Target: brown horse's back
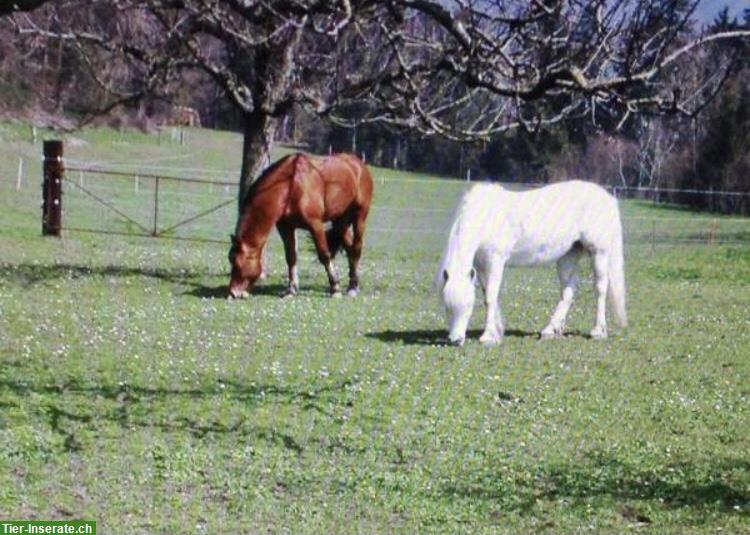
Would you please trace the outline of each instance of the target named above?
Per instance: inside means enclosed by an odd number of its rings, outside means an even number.
[[[285,215],[288,219],[305,221],[316,219],[327,221],[335,220],[352,212],[368,211],[372,197],[373,189],[372,177],[366,165],[354,155],[346,154],[339,154],[323,158],[310,157],[303,154],[297,154],[290,158],[294,158],[293,173],[290,186],[290,201]]]

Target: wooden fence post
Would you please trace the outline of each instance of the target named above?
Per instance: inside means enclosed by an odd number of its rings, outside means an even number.
[[[652,219],[651,238],[651,251],[652,255],[655,251],[656,239],[656,219]]]
[[[21,189],[24,172],[24,160],[23,158],[19,158],[18,170],[16,184],[16,189],[17,191]]]
[[[154,198],[154,211],[152,236],[158,236],[158,218],[159,196],[159,177],[155,177]]]
[[[60,236],[61,230],[62,196],[62,182],[64,174],[63,155],[63,142],[59,140],[46,140],[43,144],[43,182],[42,186],[43,194],[42,235]]]

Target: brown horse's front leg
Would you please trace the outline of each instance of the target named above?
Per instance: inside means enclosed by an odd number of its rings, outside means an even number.
[[[295,230],[293,227],[279,223],[277,228],[284,244],[285,256],[288,268],[288,288],[283,297],[293,296],[298,293],[299,285],[297,266],[297,244]]]
[[[331,297],[341,297],[339,283],[339,279],[332,261],[330,252],[327,241],[326,235],[322,221],[318,221],[310,225],[310,230],[312,234],[319,260],[324,266],[328,276],[330,288]]]

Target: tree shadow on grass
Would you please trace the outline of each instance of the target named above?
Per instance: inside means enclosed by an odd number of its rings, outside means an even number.
[[[711,459],[704,461],[687,461],[641,466],[606,453],[594,451],[581,460],[565,464],[544,464],[520,477],[507,478],[508,472],[483,473],[472,481],[471,474],[461,482],[443,486],[439,493],[443,497],[459,497],[491,502],[505,509],[532,515],[537,502],[565,501],[574,504],[598,497],[609,497],[620,502],[652,501],[666,509],[692,508],[707,511],[748,515],[746,508],[750,500],[750,461],[738,458]],[[633,512],[626,509],[620,512],[629,521]],[[737,477],[740,472],[745,477]]]
[[[79,265],[66,263],[54,264],[23,264],[0,264],[0,279],[4,280],[19,286],[28,287],[38,284],[61,279],[75,279],[95,277],[148,277],[175,283],[194,284],[191,280],[200,277],[211,276],[209,272],[178,268],[167,269],[163,268],[139,268],[112,265],[102,266]]]
[[[180,294],[206,299],[226,299],[228,294],[228,285],[208,286],[201,283],[197,279],[217,276],[217,274],[202,270],[175,268],[137,268],[111,265],[105,266],[93,266],[62,263],[60,264],[0,264],[0,280],[4,280],[14,285],[28,288],[35,285],[62,279],[74,280],[83,278],[106,277],[147,277],[192,288]],[[252,289],[251,295],[270,296],[281,297],[286,290],[286,284],[266,284],[260,283]],[[313,285],[302,289],[301,293],[328,296],[328,286]]]
[[[296,454],[302,454],[304,447],[292,435],[270,426],[261,426],[254,423],[247,411],[264,405],[298,405],[302,411],[313,411],[337,422],[336,412],[354,404],[354,400],[348,392],[353,383],[352,379],[345,378],[310,388],[254,383],[248,386],[230,379],[218,378],[215,387],[184,389],[156,388],[125,384],[94,384],[68,380],[60,384],[42,384],[32,381],[0,379],[0,392],[10,392],[19,397],[45,395],[44,413],[51,430],[63,438],[63,449],[67,452],[75,452],[83,449],[74,431],[80,426],[95,430],[104,422],[114,423],[126,431],[136,427],[158,429],[171,433],[187,433],[200,439],[216,435],[231,435],[277,443]],[[211,416],[197,417],[186,408],[186,400],[209,403],[220,402],[234,406],[233,417],[229,422]],[[81,405],[92,409],[78,409]]]

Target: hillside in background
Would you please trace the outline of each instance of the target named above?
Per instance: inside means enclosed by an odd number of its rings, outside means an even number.
[[[573,117],[555,125],[534,130],[515,129],[481,143],[461,143],[379,124],[369,124],[351,128],[338,126],[294,106],[284,118],[275,140],[318,153],[352,150],[376,165],[439,175],[534,183],[583,178],[606,184],[633,187],[750,191],[750,54],[746,44],[729,42],[711,46],[678,65],[670,75],[674,85],[689,93],[689,73],[701,73],[717,62],[733,56],[736,62],[721,92],[694,121],[673,116],[635,116],[620,128],[602,109],[597,116]],[[193,77],[177,92],[173,103],[151,98],[117,109],[103,117],[89,115],[103,98],[102,89],[92,77],[70,43],[41,36],[30,43],[21,40],[6,21],[0,20],[0,116],[71,131],[83,120],[116,128],[133,127],[153,134],[161,125],[185,122],[184,110],[190,110],[189,121],[211,128],[239,131],[238,115],[224,95],[202,77]],[[696,14],[696,33],[703,23],[719,30],[750,26],[750,11],[742,11],[745,2],[704,1]],[[703,209],[748,213],[747,203],[726,202],[712,203],[693,197],[672,199]],[[54,19],[44,19],[48,11],[30,13],[39,25],[54,25]],[[360,106],[348,110],[349,117],[354,120],[368,111]]]

